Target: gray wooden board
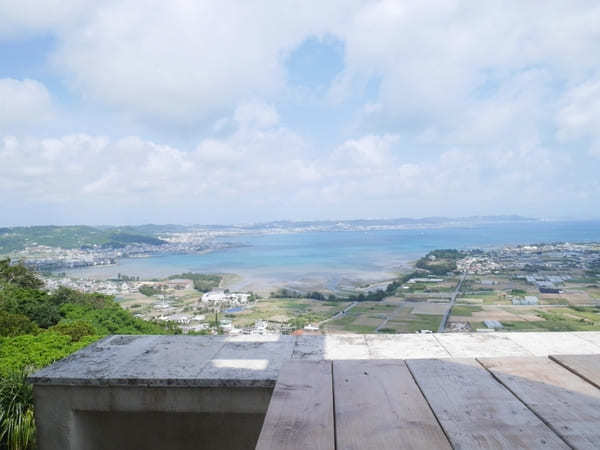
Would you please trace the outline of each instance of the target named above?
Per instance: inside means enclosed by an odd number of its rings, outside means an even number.
[[[335,449],[331,361],[296,361],[292,360],[282,366],[268,409],[256,448],[260,450],[289,450],[293,449],[302,450],[306,449],[331,450]]]
[[[473,359],[455,359],[451,360],[427,359],[407,360],[408,366],[455,449],[534,449],[543,448],[547,449],[570,448],[520,401],[477,362]]]
[[[504,358],[487,358],[479,360],[501,383],[509,389],[570,445],[579,449],[596,449],[600,443],[600,390],[565,368],[545,357],[508,357]]]
[[[337,448],[347,450],[359,449],[364,450],[375,449],[379,450],[394,449],[451,449],[449,443],[403,361],[399,360],[333,361],[333,375],[335,407]]]
[[[556,362],[567,368],[587,381],[600,389],[600,355],[552,355],[549,357]]]

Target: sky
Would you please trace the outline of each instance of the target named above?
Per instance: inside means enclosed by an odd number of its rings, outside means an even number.
[[[530,217],[600,219],[600,2],[575,0],[489,1],[426,0],[234,1],[0,0],[0,225],[187,223],[246,223],[285,219],[294,220],[519,214]]]

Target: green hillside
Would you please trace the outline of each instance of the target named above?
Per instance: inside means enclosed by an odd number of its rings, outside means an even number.
[[[35,448],[35,432],[33,404],[31,387],[26,381],[27,374],[64,357],[108,334],[177,334],[180,330],[173,324],[148,322],[137,318],[117,304],[112,297],[100,294],[86,294],[65,288],[49,293],[43,289],[43,284],[32,271],[20,264],[11,265],[9,259],[0,260],[0,450],[11,449],[31,450]]]
[[[71,249],[99,246],[110,248],[120,248],[128,244],[141,244],[160,245],[166,242],[149,233],[140,232],[133,227],[111,228],[98,228],[87,226],[33,226],[26,227],[0,228],[0,254],[5,254],[23,249],[33,245],[41,245]]]

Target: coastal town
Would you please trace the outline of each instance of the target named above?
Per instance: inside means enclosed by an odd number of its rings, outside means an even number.
[[[225,275],[210,275],[217,280],[199,290],[192,279],[172,277],[164,280],[142,280],[124,275],[106,280],[72,278],[65,276],[45,276],[44,281],[51,291],[62,286],[86,292],[98,292],[115,297],[122,306],[144,320],[174,322],[183,333],[222,334],[382,333],[513,331],[555,329],[600,330],[600,244],[547,243],[534,245],[507,246],[486,251],[474,250],[452,253],[452,258],[436,257],[434,252],[418,261],[414,271],[385,296],[375,301],[366,298],[342,296],[339,292],[332,291],[319,293],[304,292],[295,284],[291,290],[283,283],[280,291],[248,292],[229,291],[229,277]]]

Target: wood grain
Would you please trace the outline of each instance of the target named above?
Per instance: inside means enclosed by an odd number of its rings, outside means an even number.
[[[559,364],[563,366],[597,387],[600,388],[600,355],[553,355],[549,357]]]
[[[480,362],[505,386],[509,389],[570,445],[579,449],[597,449],[600,441],[600,390],[565,368],[545,357],[528,358],[515,357],[511,358],[499,358],[481,359]]]
[[[407,364],[455,449],[540,449],[558,449],[569,448],[563,441],[520,401],[477,362],[472,359],[439,360],[408,360]]]
[[[333,399],[331,361],[295,361],[291,360],[282,366],[276,384],[256,448],[260,450],[303,450],[307,449],[324,450],[331,450],[335,449]]]
[[[448,441],[403,361],[399,360],[372,360],[360,361],[341,360],[333,362],[333,371],[335,406],[337,448],[346,450],[393,449],[451,449]]]

